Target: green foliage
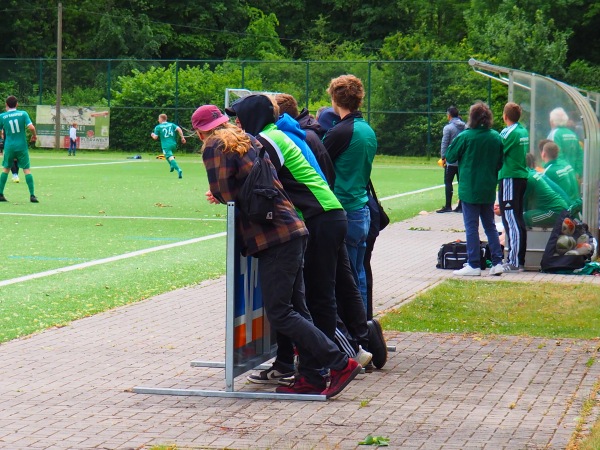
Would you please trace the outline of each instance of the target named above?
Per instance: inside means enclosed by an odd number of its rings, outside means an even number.
[[[119,125],[111,129],[111,147],[132,151],[137,148],[145,148],[148,144],[148,135],[156,124],[158,114],[166,113],[171,121],[185,128],[190,128],[190,117],[194,110],[202,104],[214,104],[222,107],[226,88],[240,87],[242,82],[241,65],[226,63],[214,66],[207,64],[197,65],[177,62],[166,67],[151,66],[145,73],[135,68],[130,75],[118,77],[117,86],[113,92],[113,108],[112,121]],[[249,69],[247,88],[257,90],[261,89],[261,81],[253,69]],[[147,132],[132,133],[131,130],[147,130]],[[191,146],[181,148],[192,152]],[[130,109],[133,104],[136,108]]]
[[[565,80],[568,83],[582,89],[592,90],[596,92],[600,91],[600,66],[591,64],[585,61],[577,60],[570,64]]]
[[[120,15],[105,15],[101,16],[97,32],[92,41],[92,45],[96,48],[96,57],[105,58],[111,58],[123,56],[133,55],[138,58],[147,58],[159,55],[160,46],[166,42],[165,36],[159,34],[155,35],[154,31],[150,25],[148,16],[133,11],[121,10]]]
[[[445,111],[451,105],[457,106],[466,120],[469,106],[479,99],[494,104],[503,105],[506,98],[506,89],[502,86],[491,86],[486,80],[473,72],[465,62],[468,54],[464,47],[451,47],[440,45],[432,38],[422,35],[404,35],[399,33],[387,38],[381,52],[384,58],[393,62],[378,65],[381,70],[372,71],[372,83],[379,88],[373,92],[372,108],[380,112],[393,111],[393,114],[376,113],[372,115],[372,123],[377,132],[382,153],[393,155],[413,155],[430,156],[438,154],[442,130],[447,121]]]
[[[498,13],[483,13],[472,9],[465,15],[468,28],[468,42],[475,52],[484,55],[486,59],[499,65],[528,71],[560,78],[564,76],[564,65],[566,60],[568,47],[567,40],[572,32],[558,30],[553,19],[549,18],[542,10],[536,10],[533,17],[529,17],[523,9],[515,5],[511,9],[503,8]]]
[[[245,34],[232,45],[228,53],[228,58],[241,59],[250,59],[261,60],[278,59],[285,56],[286,51],[282,44],[280,43],[276,28],[279,23],[277,17],[273,14],[265,14],[259,9],[250,7],[248,10],[250,17],[250,23],[247,28]]]

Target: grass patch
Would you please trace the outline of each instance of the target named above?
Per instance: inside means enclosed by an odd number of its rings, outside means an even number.
[[[381,321],[383,327],[390,330],[417,332],[497,334],[506,335],[523,335],[536,337],[592,339],[600,337],[600,298],[597,287],[583,284],[571,285],[566,290],[564,285],[545,283],[539,283],[532,286],[524,283],[448,280],[417,296],[414,301],[384,316]]]

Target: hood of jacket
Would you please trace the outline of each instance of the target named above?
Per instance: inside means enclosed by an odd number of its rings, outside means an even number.
[[[460,119],[461,118],[455,117],[448,122],[451,124],[455,126],[459,132],[465,131],[464,130],[466,126],[465,122]]]
[[[296,119],[299,123],[301,128],[305,130],[309,129],[312,130],[321,138],[325,135],[325,130],[321,126],[317,120],[312,116],[305,107],[300,113]]]
[[[303,141],[306,139],[306,135],[305,131],[301,129],[300,125],[297,120],[293,119],[291,116],[286,113],[280,116],[278,121],[276,123],[277,128],[283,132],[292,134],[296,136]]]
[[[226,108],[226,113],[230,116],[237,116],[244,131],[254,136],[258,135],[267,125],[275,123],[274,110],[273,104],[267,96],[259,94],[254,94],[242,98],[235,102],[228,108]]]

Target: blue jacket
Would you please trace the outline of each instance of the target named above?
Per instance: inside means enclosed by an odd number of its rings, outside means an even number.
[[[298,122],[286,113],[284,113],[275,124],[279,130],[283,132],[298,146],[302,153],[309,163],[326,182],[327,180],[320,167],[316,159],[314,154],[306,143],[306,132],[302,130]]]

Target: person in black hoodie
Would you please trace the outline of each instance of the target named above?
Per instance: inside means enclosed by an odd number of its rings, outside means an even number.
[[[330,338],[334,339],[337,322],[337,309],[335,293],[335,281],[337,265],[347,228],[346,215],[341,204],[326,182],[310,164],[295,143],[275,125],[278,115],[271,99],[264,95],[256,94],[244,97],[226,109],[227,115],[236,116],[236,122],[248,133],[254,136],[264,147],[275,167],[285,190],[303,219],[309,231],[309,237],[305,255],[304,276],[307,305],[316,326]],[[324,389],[324,380],[319,375],[317,370],[306,370],[302,377],[295,379],[293,385],[288,389],[290,393],[310,393]],[[291,340],[284,343],[282,334],[278,334],[278,352],[274,367],[284,368],[293,356]],[[248,379],[253,382],[271,381],[272,376],[264,371],[256,375],[251,375]],[[305,368],[318,369],[308,357],[305,363]],[[368,331],[365,318],[365,348],[368,343]],[[364,364],[369,362],[372,355],[364,349],[368,360]]]

